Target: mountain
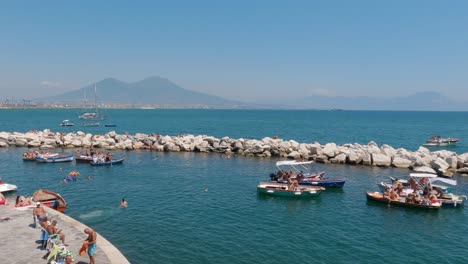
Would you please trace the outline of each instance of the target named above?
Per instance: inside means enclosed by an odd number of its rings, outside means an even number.
[[[355,97],[348,97],[338,96],[334,97],[328,96],[311,96],[296,100],[291,101],[283,104],[286,107],[297,109],[335,109],[358,110],[399,110],[422,111],[468,111],[468,104],[465,102],[458,102],[444,96],[436,92],[420,92],[404,97],[382,98],[376,98],[363,96]]]
[[[172,108],[186,108],[190,107],[203,108],[235,108],[280,109],[335,109],[358,110],[401,110],[424,111],[468,111],[468,103],[455,101],[436,92],[420,92],[406,97],[378,98],[363,96],[352,97],[338,96],[314,96],[304,97],[293,100],[283,100],[276,102],[258,103],[247,103],[229,100],[224,98],[190,90],[181,87],[167,79],[160,77],[150,77],[130,84],[110,77],[96,83],[98,103],[109,105],[140,106],[148,106]],[[86,97],[87,104],[91,105],[94,101],[94,83],[83,88],[55,96],[39,99],[38,101],[53,103],[64,103],[79,106],[83,106]]]
[[[183,88],[165,78],[157,77],[149,77],[137,82],[129,83],[112,78],[105,79],[96,83],[96,95],[100,103],[119,105],[132,105],[137,106],[148,105],[164,107],[225,107],[229,108],[244,107],[248,104],[225,99],[221,97],[209,95],[204,93],[193,91]],[[86,95],[86,100],[89,104],[94,102],[94,83],[83,88],[58,95],[39,99],[40,101],[53,102],[59,102],[71,104],[82,105]]]

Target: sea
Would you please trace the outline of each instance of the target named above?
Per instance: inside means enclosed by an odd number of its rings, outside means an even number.
[[[18,185],[17,195],[30,195],[40,187],[60,193],[68,202],[67,214],[97,231],[112,243],[133,263],[330,263],[468,263],[467,239],[468,225],[467,208],[444,208],[434,211],[389,206],[366,200],[365,191],[378,191],[377,184],[392,177],[406,178],[410,171],[406,169],[326,164],[316,164],[316,169],[325,171],[327,177],[346,178],[345,188],[326,190],[317,198],[301,199],[257,195],[256,184],[269,179],[269,174],[276,171],[275,164],[280,158],[265,158],[234,156],[228,159],[219,153],[168,153],[145,150],[113,151],[114,156],[126,159],[123,164],[110,167],[97,167],[77,163],[40,164],[33,162],[23,162],[21,158],[27,148],[0,148],[1,178],[6,182]],[[460,138],[459,145],[445,149],[461,154],[468,151],[468,112],[344,111],[294,110],[114,109],[106,110],[109,119],[101,121],[101,127],[82,127],[76,109],[2,109],[0,113],[0,131],[19,132],[49,129],[54,132],[82,131],[86,133],[103,134],[112,131],[119,133],[157,133],[163,135],[189,134],[222,137],[257,139],[276,136],[283,139],[307,143],[351,143],[368,144],[370,141],[415,151],[432,135]],[[455,175],[458,185],[453,188],[456,193],[468,195],[468,177]],[[70,170],[78,170],[81,175],[77,182],[60,183]],[[59,123],[65,119],[75,122],[75,127],[60,127]],[[128,208],[118,207],[122,197],[128,201]],[[73,153],[74,149],[59,149],[60,152]],[[117,127],[104,127],[103,124],[113,124]]]

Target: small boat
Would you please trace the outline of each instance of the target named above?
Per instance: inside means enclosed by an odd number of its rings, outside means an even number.
[[[285,183],[289,182],[280,175],[286,171],[293,171],[295,175],[294,179],[299,176],[296,176],[302,174],[298,183],[300,185],[318,186],[330,188],[342,188],[345,183],[345,179],[341,178],[332,178],[324,177],[325,172],[319,172],[315,169],[313,165],[314,161],[302,161],[287,160],[276,162],[276,167],[278,168],[278,172],[275,174],[273,173],[269,175],[272,181],[280,183]]]
[[[67,203],[61,195],[52,191],[47,190],[43,189],[39,189],[33,194],[32,198],[34,202],[39,202],[44,205],[60,212],[64,212],[67,206]]]
[[[287,184],[272,182],[261,182],[257,187],[258,193],[276,196],[291,197],[315,197],[319,195],[326,188],[315,186],[300,186],[290,189],[289,189]]]
[[[93,122],[89,123],[82,123],[82,126],[87,127],[99,127],[100,125],[100,123],[98,122]]]
[[[5,193],[3,194],[14,192],[17,190],[17,186],[12,184],[7,183],[3,182],[0,178],[0,193]]]
[[[93,161],[89,163],[93,166],[109,166],[118,164],[122,164],[124,160],[123,158],[119,159],[112,159],[111,161],[103,162],[98,162],[100,161],[95,162]]]
[[[429,204],[410,203],[405,201],[406,198],[400,197],[400,199],[396,200],[392,200],[386,197],[384,197],[382,193],[378,192],[366,192],[367,199],[387,204],[388,205],[394,205],[401,206],[418,208],[425,209],[438,209],[442,206],[440,202]]]
[[[446,138],[441,138],[443,137],[436,135],[438,136],[433,136],[429,138],[423,146],[430,147],[447,146],[451,145],[455,145],[459,140],[458,138],[450,138],[452,137]]]
[[[39,155],[36,160],[37,162],[44,163],[52,163],[65,162],[69,162],[73,161],[74,157],[72,154],[58,154],[57,152],[57,155],[51,155],[53,156],[47,155]]]
[[[75,156],[75,159],[76,163],[89,163],[93,161],[93,160],[92,156],[80,155],[79,156]]]
[[[392,184],[382,182],[378,184],[379,187],[382,192],[387,188],[392,188],[394,183],[397,181],[402,184],[402,189],[400,195],[405,198],[416,190],[419,196],[426,194],[432,194],[436,195],[438,200],[441,204],[442,207],[450,207],[459,208],[463,207],[465,202],[467,199],[467,195],[454,194],[451,192],[452,190],[450,186],[435,183],[440,182],[453,186],[457,186],[457,181],[455,180],[438,177],[434,174],[428,173],[410,173],[410,180],[397,180],[392,178]]]
[[[60,126],[67,126],[65,127],[75,126],[73,123],[68,120],[63,120],[60,124]]]

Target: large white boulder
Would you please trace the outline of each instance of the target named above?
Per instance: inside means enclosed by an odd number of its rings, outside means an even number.
[[[330,158],[335,157],[338,153],[338,149],[335,143],[327,143],[322,150],[322,153],[328,157]]]
[[[395,156],[395,155],[397,151],[392,147],[386,144],[382,145],[380,149],[381,153],[386,155],[387,156],[391,157]]]
[[[336,157],[330,159],[330,162],[333,163],[345,164],[346,162],[346,158],[347,158],[346,154],[342,153],[339,154],[335,156]]]
[[[449,166],[449,164],[443,159],[439,157],[438,158],[432,161],[431,164],[432,168],[436,170],[438,173],[442,173],[448,170]]]
[[[297,159],[301,158],[301,154],[297,151],[293,151],[289,153],[287,157],[293,159]]]
[[[391,164],[391,157],[387,156],[383,154],[372,154],[372,165],[376,166],[389,167]]]
[[[431,167],[425,166],[419,166],[421,167],[416,167],[413,169],[415,172],[428,173],[436,174],[437,172],[433,169]]]
[[[38,147],[42,145],[42,143],[38,140],[34,140],[29,142],[28,143],[28,147]]]
[[[357,164],[361,163],[363,159],[362,156],[362,152],[358,152],[353,150],[351,150],[348,155],[348,163],[351,164]]]
[[[413,162],[410,160],[405,158],[399,157],[394,157],[393,162],[392,160],[392,164],[394,167],[401,168],[408,168],[413,165]]]

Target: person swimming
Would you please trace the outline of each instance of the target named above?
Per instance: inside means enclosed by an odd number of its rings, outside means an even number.
[[[126,198],[122,198],[120,205],[120,207],[128,207],[128,203],[127,202],[125,199]]]

